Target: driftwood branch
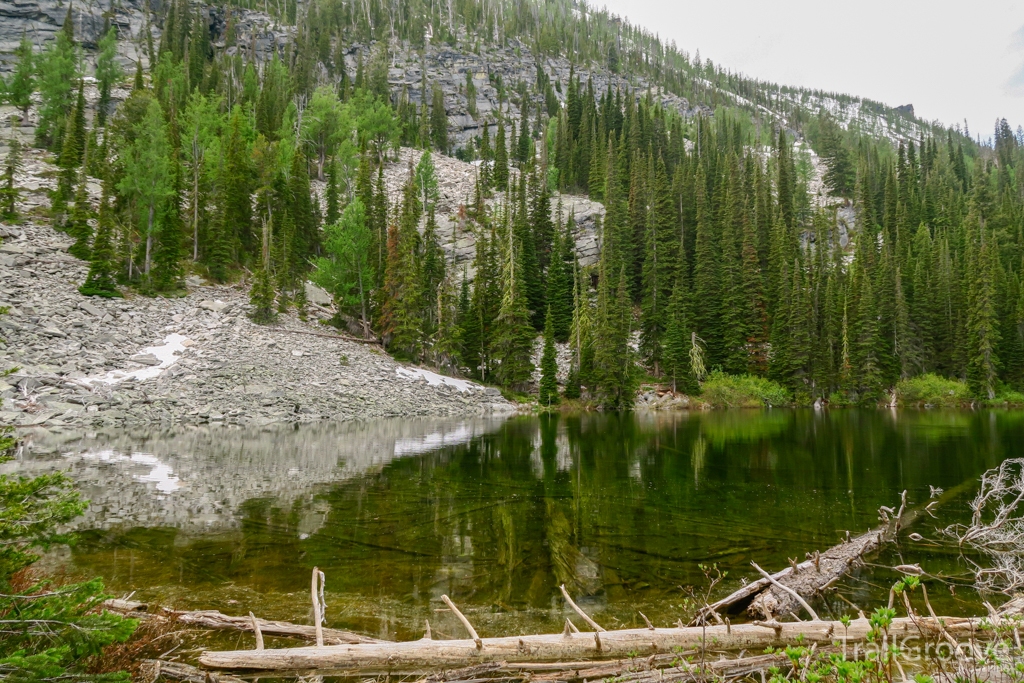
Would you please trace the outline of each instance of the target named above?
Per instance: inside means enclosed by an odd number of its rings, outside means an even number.
[[[559,587],[564,598],[571,608],[596,632],[605,632],[605,629],[598,624],[575,603],[570,596],[564,584]]]
[[[477,648],[480,649],[483,647],[482,641],[475,629],[469,621],[455,605],[447,595],[441,595],[442,599],[449,608],[461,622],[468,632],[470,636],[475,643]]]

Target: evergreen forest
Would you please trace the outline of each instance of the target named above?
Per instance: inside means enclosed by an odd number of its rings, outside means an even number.
[[[307,316],[306,280],[327,289],[340,312],[332,322],[380,340],[392,355],[521,393],[536,392],[543,407],[568,397],[628,410],[641,384],[658,384],[695,396],[704,383],[730,377],[771,380],[792,402],[886,403],[897,384],[922,376],[965,382],[972,398],[991,401],[1024,391],[1024,131],[1000,119],[989,142],[863,101],[893,126],[882,136],[804,102],[829,95],[754,81],[693,57],[640,28],[574,1],[452,0],[447,3],[317,0],[305,4],[240,2],[225,6],[227,29],[218,34],[207,8],[176,0],[147,24],[138,61],[127,67],[117,48],[126,40],[111,23],[88,55],[70,22],[45,46],[23,39],[14,71],[2,82],[5,101],[25,111],[38,107],[34,145],[52,152],[60,169],[51,220],[75,242],[70,251],[91,264],[81,294],[118,297],[127,287],[149,296],[175,296],[189,273],[251,287],[252,319],[269,325],[291,308]],[[535,80],[497,84],[498,108],[475,116],[482,132],[465,143],[454,140],[444,92],[424,76],[416,97],[388,82],[395,49],[447,46],[473,55],[483,44],[530,51],[538,64]],[[475,191],[462,208],[477,250],[471,267],[454,268],[437,232],[438,155],[476,163]],[[269,60],[235,40],[231,16],[249,11],[264,11],[295,30]],[[573,216],[560,207],[564,195],[583,195],[604,205],[598,263],[582,267],[577,256]],[[384,170],[403,147],[424,150],[398,193],[388,193]],[[1,198],[6,219],[16,219],[18,147],[10,146]],[[595,72],[645,80],[645,88],[595,87]],[[568,58],[574,66],[564,83],[545,66],[547,57]],[[572,367],[557,381],[557,348],[568,349]],[[98,211],[87,195],[90,177],[103,184]],[[696,105],[685,111],[664,104],[667,93]],[[100,92],[94,111],[85,104],[86,81]],[[460,91],[474,116],[473,79]]]

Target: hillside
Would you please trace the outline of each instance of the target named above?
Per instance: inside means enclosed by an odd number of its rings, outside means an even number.
[[[632,408],[639,385],[691,395],[746,375],[769,381],[771,402],[888,403],[908,394],[905,382],[931,375],[986,401],[1016,401],[1024,387],[1024,202],[1017,170],[1024,156],[1024,137],[1001,122],[991,148],[913,116],[913,108],[748,79],[660,41],[654,34],[581,3],[460,0],[442,4],[325,1],[208,5],[179,1],[157,7],[128,1],[108,9],[40,3],[2,7],[6,138],[34,148],[35,173],[17,169],[17,143],[9,154],[5,217],[23,240],[59,240],[47,230],[65,233],[70,255],[89,263],[78,276],[81,294],[96,298],[153,297],[155,313],[207,281],[249,296],[233,304],[236,336],[250,343],[307,317],[380,344],[398,359],[555,403],[563,396],[613,408]],[[326,372],[316,361],[298,363],[310,383]],[[328,292],[326,300],[310,306],[311,280]],[[398,415],[432,411],[414,401]],[[132,339],[137,350],[159,340]]]

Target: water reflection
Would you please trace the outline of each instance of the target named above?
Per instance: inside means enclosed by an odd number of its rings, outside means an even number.
[[[79,570],[104,574],[116,590],[143,589],[143,594],[238,612],[232,600],[275,617],[306,619],[303,592],[313,565],[326,570],[332,623],[386,636],[417,636],[426,617],[440,634],[458,634],[458,625],[433,611],[444,592],[470,612],[481,633],[508,633],[560,628],[566,615],[557,588],[564,582],[607,627],[636,623],[638,609],[662,624],[680,617],[685,586],[701,582],[698,563],[716,563],[730,572],[728,589],[749,573],[749,561],[774,568],[875,525],[879,505],[892,505],[906,488],[912,505],[928,501],[930,485],[963,492],[943,507],[941,520],[917,528],[924,535],[962,515],[978,474],[1018,452],[1024,440],[1024,413],[739,411],[684,415],[549,417],[463,422],[395,421],[256,431],[196,430],[180,433],[36,439],[20,467],[70,466],[94,501],[70,561]],[[934,548],[897,548],[903,561],[922,561],[931,572],[959,572],[956,555]],[[892,581],[875,571],[847,591],[845,597],[868,608]],[[935,591],[936,608],[951,613],[974,609],[970,596],[943,596]]]

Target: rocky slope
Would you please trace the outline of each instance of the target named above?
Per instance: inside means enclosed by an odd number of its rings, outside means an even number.
[[[214,286],[190,277],[187,296],[171,299],[137,297],[108,300],[80,296],[76,288],[85,278],[86,264],[67,253],[67,237],[31,217],[41,213],[53,170],[39,152],[31,152],[18,185],[26,190],[20,209],[31,218],[20,226],[0,225],[0,306],[10,307],[10,315],[0,317],[0,367],[19,366],[19,370],[0,381],[0,423],[76,427],[222,422],[241,424],[424,415],[459,416],[509,412],[514,409],[496,390],[401,365],[376,346],[342,340],[329,328],[288,315],[276,326],[257,326],[247,318],[248,300],[245,287]]]

